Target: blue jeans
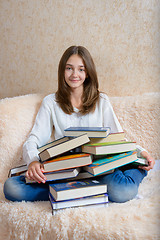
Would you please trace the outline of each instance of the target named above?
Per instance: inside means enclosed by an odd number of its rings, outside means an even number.
[[[126,170],[116,169],[115,172],[107,175],[102,176],[97,178],[98,179],[104,183],[107,183],[108,192],[109,200],[113,202],[118,202],[120,203],[125,202],[134,198],[137,194],[139,185],[144,177],[147,175],[147,171],[139,169],[130,169]],[[4,194],[6,198],[7,199],[13,201],[48,201],[49,199],[49,185],[48,183],[42,184],[44,183],[26,184],[25,181],[25,177],[23,176],[15,176],[17,177],[12,177],[7,179],[4,185]]]

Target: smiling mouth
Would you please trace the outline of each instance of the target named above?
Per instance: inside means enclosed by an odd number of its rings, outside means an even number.
[[[70,79],[71,82],[77,82],[81,80],[78,79]]]

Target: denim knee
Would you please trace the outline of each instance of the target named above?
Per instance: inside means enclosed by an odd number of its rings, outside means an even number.
[[[108,194],[109,199],[110,201],[122,203],[128,201],[132,199],[136,196],[138,192],[138,188],[140,183],[145,176],[147,174],[145,174],[137,169],[132,169],[124,171],[122,171],[118,169],[116,169],[114,173],[110,174],[100,177],[100,179],[102,182],[107,184]]]
[[[23,199],[23,188],[20,184],[16,184],[16,181],[14,181],[14,178],[8,178],[4,184],[4,188],[3,189],[6,200],[7,199],[11,201],[22,201]]]
[[[48,184],[37,184],[39,183],[31,184],[26,184],[24,176],[15,176],[17,177],[12,177],[6,180],[5,184],[4,185],[4,194],[6,198],[7,199],[13,201],[19,201],[17,202],[24,201],[49,201],[49,189]]]
[[[108,185],[108,192],[109,200],[113,202],[122,203],[126,202],[133,199],[134,198],[135,198],[138,192],[138,186],[136,184],[126,185],[112,184],[112,183]]]

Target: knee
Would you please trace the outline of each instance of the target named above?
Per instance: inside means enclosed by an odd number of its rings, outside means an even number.
[[[21,186],[14,180],[14,176],[13,178],[8,178],[4,184],[3,193],[4,191],[5,198],[11,201],[22,201],[23,196],[22,198],[22,196],[23,190]]]
[[[138,187],[135,183],[134,185],[128,186],[127,185],[121,186],[115,186],[117,185],[109,186],[108,188],[108,192],[109,200],[113,202],[122,203],[126,202],[133,199],[134,198],[135,198],[138,192]]]

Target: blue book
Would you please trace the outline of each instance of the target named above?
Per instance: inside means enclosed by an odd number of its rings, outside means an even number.
[[[110,132],[110,127],[70,127],[64,130],[64,135],[70,137],[79,136],[79,135],[87,133],[88,137],[93,138],[104,138],[108,136]]]
[[[49,184],[49,189],[55,201],[59,201],[64,200],[77,198],[89,196],[106,193],[107,191],[107,185],[97,180],[89,179],[87,180],[82,180],[69,182],[57,183]]]
[[[110,170],[113,169],[117,168],[122,166],[133,162],[137,160],[137,152],[135,151],[129,151],[124,153],[111,155],[104,157],[102,157],[96,160],[93,160],[93,163],[87,166],[83,167],[84,169],[90,173],[95,176],[101,174]]]
[[[73,207],[77,207],[89,205],[104,203],[108,203],[108,194],[106,193],[102,194],[100,194],[92,196],[83,197],[75,199],[70,199],[62,201],[55,201],[52,195],[53,194],[49,194],[49,197],[51,205],[53,210],[62,209]]]
[[[105,202],[107,203],[100,203],[87,205],[81,206],[78,207],[88,209],[93,209],[94,210],[96,208],[105,208],[109,206],[109,202]],[[57,210],[53,209],[52,210],[52,214],[55,215],[60,212],[64,210],[65,209],[55,209]]]

